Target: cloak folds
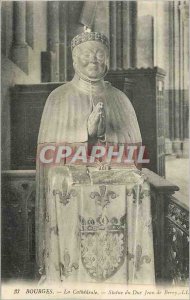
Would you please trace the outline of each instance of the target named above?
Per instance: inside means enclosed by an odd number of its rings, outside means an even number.
[[[123,92],[111,86],[112,85],[106,81],[103,87],[98,85],[93,86],[89,83],[85,83],[75,77],[72,81],[54,90],[50,95],[47,100],[42,117],[38,140],[38,144],[45,143],[82,143],[88,141],[87,122],[94,105],[101,101],[104,105],[106,117],[106,142],[126,144],[137,143],[141,142],[141,136],[135,112],[129,100]]]

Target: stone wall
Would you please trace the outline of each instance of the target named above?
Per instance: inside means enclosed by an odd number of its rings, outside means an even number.
[[[30,2],[32,5],[32,9],[29,14],[33,17],[33,21],[30,25],[31,33],[33,32],[31,47],[26,41],[27,61],[23,62],[18,56],[13,63],[13,49],[16,45],[18,47],[18,51],[22,51],[22,45],[16,43],[14,36],[15,25],[14,10],[14,3],[10,1],[2,1],[2,53],[1,63],[2,69],[1,90],[2,112],[2,169],[9,169],[10,165],[10,147],[11,149],[10,138],[11,133],[10,130],[10,88],[17,84],[22,84],[41,83],[41,51],[45,50],[47,46],[46,31],[47,31],[46,22],[46,7],[47,3],[43,1],[34,2]],[[23,1],[21,9],[27,4]],[[21,25],[27,27],[27,23]],[[25,69],[26,65],[28,70]]]
[[[166,71],[165,86],[165,110],[163,111],[165,118],[166,154],[174,153],[178,156],[188,156],[188,125],[189,121],[188,110],[188,47],[188,5],[187,1],[181,1],[177,2],[171,1],[152,1],[151,3],[146,1],[138,1],[138,28],[139,28],[137,36],[137,67],[147,67],[158,66],[162,68]]]

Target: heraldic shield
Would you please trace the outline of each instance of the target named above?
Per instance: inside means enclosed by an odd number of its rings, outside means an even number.
[[[121,197],[119,189],[112,186],[101,185],[93,188],[93,192],[89,190],[88,196],[83,197],[83,202],[82,209],[83,215],[79,215],[81,252],[81,260],[83,265],[89,276],[98,282],[102,282],[113,276],[120,268],[123,264],[126,256],[126,214],[122,215],[125,211],[123,208],[125,204],[124,201],[125,197]]]
[[[153,244],[151,224],[151,211],[149,191],[149,186],[142,176],[136,173],[132,170],[114,170],[102,171],[90,169],[88,174],[85,167],[56,167],[51,169],[50,175],[48,179],[47,200],[47,208],[45,216],[45,230],[44,243],[41,243],[42,259],[41,279],[47,282],[91,282],[139,284],[152,284],[154,281],[154,267]],[[111,176],[106,176],[108,171]]]

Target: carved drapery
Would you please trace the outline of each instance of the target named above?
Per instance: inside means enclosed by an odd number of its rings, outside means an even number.
[[[125,283],[132,284],[141,283],[154,284],[154,262],[152,232],[150,204],[150,188],[145,176],[136,170],[132,169],[125,169],[121,168],[101,171],[94,167],[87,168],[86,166],[66,166],[50,167],[47,181],[48,191],[45,196],[46,201],[45,212],[44,216],[44,209],[40,213],[40,206],[43,205],[43,199],[40,199],[40,204],[37,212],[40,223],[45,223],[45,232],[36,221],[37,245],[37,262],[47,283],[52,281],[75,282],[92,282]],[[65,271],[64,254],[65,246],[70,256],[70,262],[74,264],[73,272],[68,276],[60,271],[60,264],[64,266],[63,271]],[[86,178],[85,182],[81,179]],[[69,232],[69,235],[63,234]]]
[[[162,112],[164,108],[164,71],[156,67],[155,68],[139,69],[131,69],[122,71],[109,71],[105,79],[111,82],[112,85],[125,93],[129,98],[132,103],[136,113],[140,128],[143,142],[149,152],[150,163],[149,168],[163,177],[165,173],[164,158],[165,160],[164,149],[164,137],[163,124],[164,124]],[[13,97],[12,102],[12,137],[11,168],[15,169],[31,169],[35,167],[35,152],[38,133],[42,111],[46,100],[52,90],[53,90],[64,83],[59,83],[27,85],[19,85],[15,86],[12,92]],[[24,142],[25,147],[22,146]]]
[[[2,270],[2,277],[11,278],[25,278],[34,276],[34,257],[35,247],[34,228],[35,216],[34,212],[35,208],[35,171],[5,171],[2,176],[3,183],[2,198],[2,255],[3,259]],[[189,222],[188,218],[189,214],[188,209],[182,206],[172,195],[178,188],[156,174],[146,169],[142,170],[148,177],[151,187],[152,216],[153,226],[156,275],[156,281],[159,283],[165,281],[172,282],[177,285],[187,283],[188,277],[188,260]],[[67,201],[73,201],[73,198]],[[7,269],[7,263],[10,267]],[[14,247],[14,253],[12,250]]]

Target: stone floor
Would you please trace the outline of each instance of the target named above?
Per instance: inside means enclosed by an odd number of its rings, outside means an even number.
[[[187,158],[176,158],[175,156],[171,155],[170,156],[166,156],[166,179],[175,184],[179,186],[180,190],[181,191],[176,192],[175,195],[176,198],[181,201],[185,204],[189,206],[189,159]]]

